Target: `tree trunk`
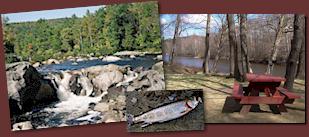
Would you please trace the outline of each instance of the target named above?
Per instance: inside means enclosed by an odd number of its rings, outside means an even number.
[[[172,42],[172,46],[173,45],[170,59],[170,63],[173,64],[175,63],[174,58],[175,58],[176,44],[177,44],[176,42],[179,36],[179,28],[181,23],[181,19],[179,14],[177,14],[176,19],[175,29],[173,38]]]
[[[300,78],[304,78],[305,76],[305,67],[306,61],[305,63],[306,53],[305,54],[306,50],[305,52],[306,45],[306,41],[304,40],[303,39],[302,44],[299,55],[299,59],[297,69],[296,77]],[[304,32],[303,32],[305,36],[306,32],[305,34],[306,29],[304,27]]]
[[[240,39],[242,58],[243,67],[243,71],[244,73],[248,73],[248,72],[252,73],[252,69],[249,61],[248,53],[248,49],[247,34],[248,33],[247,28],[247,14],[240,14]]]
[[[212,68],[212,72],[215,73],[217,72],[217,65],[220,58],[220,54],[223,48],[222,43],[224,34],[226,30],[226,27],[224,23],[223,25],[222,23],[220,36],[218,44],[217,48],[218,47],[214,62]]]
[[[286,20],[284,15],[280,15],[280,19],[278,23],[278,27],[276,33],[275,41],[273,45],[271,53],[271,57],[268,62],[268,66],[267,69],[266,74],[271,74],[273,70],[274,66],[274,63],[276,60],[278,52],[278,47],[282,39],[283,35],[283,30],[286,25]]]
[[[80,28],[80,50],[81,52],[83,48],[82,44],[83,45],[82,31]]]
[[[234,19],[234,15],[232,14],[228,14],[227,17],[229,32],[228,30],[229,38],[229,43],[232,48],[234,48],[234,76],[236,80],[240,81],[244,81],[243,76],[241,64],[241,50],[240,45],[237,44],[236,39],[235,24]]]
[[[206,29],[205,44],[205,50],[204,61],[203,66],[204,70],[204,74],[209,74],[209,58],[210,54],[209,56],[210,51],[209,49],[210,45],[209,44],[210,30],[211,14],[207,14],[207,18]]]
[[[294,18],[294,33],[293,38],[291,42],[291,50],[287,60],[286,69],[286,73],[285,75],[286,81],[284,85],[284,87],[288,89],[288,90],[292,90],[293,89],[293,85],[296,73],[298,58],[299,60],[299,56],[302,45],[305,40],[305,35],[304,31],[305,27],[305,16],[296,14]]]
[[[232,35],[230,30],[232,29],[231,26],[231,21],[230,21],[231,19],[234,23],[233,16],[234,15],[231,15],[227,14],[227,15],[228,27],[229,31],[228,32],[229,43],[230,55],[230,67],[229,65],[230,71],[230,77],[234,77],[234,65],[235,67],[234,60],[234,49],[236,48],[234,48],[236,45],[235,46],[236,42],[236,38],[234,39],[235,38]],[[235,30],[234,32],[234,36],[235,36]]]

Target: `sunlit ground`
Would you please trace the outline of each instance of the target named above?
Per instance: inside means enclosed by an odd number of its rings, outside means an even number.
[[[305,81],[297,79],[294,84],[294,88],[293,92],[301,96],[301,99],[296,99],[294,103],[286,105],[288,109],[288,113],[274,114],[270,112],[268,105],[260,105],[261,109],[266,112],[250,112],[246,115],[242,115],[238,112],[230,113],[222,113],[222,109],[224,105],[226,98],[231,95],[233,86],[234,79],[221,76],[206,76],[202,74],[166,74],[165,76],[167,89],[185,89],[202,88],[204,91],[204,104],[206,112],[205,117],[207,123],[305,123]]]

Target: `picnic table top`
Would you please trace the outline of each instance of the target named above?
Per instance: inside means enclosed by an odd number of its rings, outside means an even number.
[[[248,73],[247,72],[246,77],[249,82],[279,82],[286,81],[286,79],[282,77],[269,75],[265,74],[258,74]]]

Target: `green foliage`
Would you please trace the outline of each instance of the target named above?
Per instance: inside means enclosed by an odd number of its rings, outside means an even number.
[[[103,7],[91,14],[88,10],[84,17],[79,18],[75,15],[69,18],[47,20],[41,19],[35,22],[13,23],[8,23],[9,19],[5,18],[3,19],[4,33],[4,44],[7,57],[7,62],[13,62],[17,60],[12,57],[17,57],[27,61],[43,61],[49,58],[61,58],[67,56],[78,56],[93,53],[97,56],[112,54],[118,51],[128,50],[153,51],[159,51],[161,44],[157,2],[148,2],[146,3],[123,4],[115,5],[110,5]]]

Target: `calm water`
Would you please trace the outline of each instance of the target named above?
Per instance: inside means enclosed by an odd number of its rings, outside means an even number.
[[[88,60],[77,62],[79,64],[75,65],[72,65],[73,61],[64,61],[63,63],[59,64],[57,64],[45,65],[37,69],[42,73],[55,72],[66,70],[76,70],[93,66],[101,65],[114,64],[122,66],[129,65],[133,68],[135,68],[141,66],[142,66],[147,69],[150,68],[158,61],[153,59],[153,58],[157,56],[151,55],[147,55],[143,57],[129,58],[124,58],[121,60],[113,62],[109,62],[103,61],[99,59],[93,60]]]
[[[177,64],[189,67],[196,68],[202,68],[203,61],[204,60],[200,58],[186,57],[175,57],[175,60]],[[259,74],[263,74],[265,73],[267,68],[267,64],[257,63],[251,63],[252,68],[254,73]],[[229,60],[219,60],[218,64],[217,65],[217,71],[223,73],[229,73]],[[285,70],[286,68],[284,64],[278,65],[277,63],[274,68],[273,75],[280,76],[284,76],[285,74]],[[168,62],[169,60],[169,56],[167,55],[166,54],[163,58],[164,62]],[[210,60],[209,65],[209,66],[211,70],[214,62],[214,61],[215,60]]]

